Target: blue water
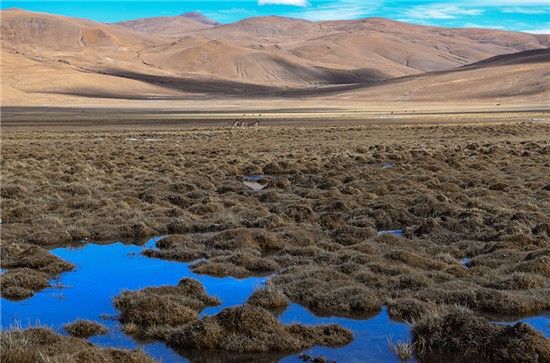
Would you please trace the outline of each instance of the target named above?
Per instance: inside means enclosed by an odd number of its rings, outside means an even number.
[[[164,362],[181,362],[187,359],[160,342],[139,342],[122,332],[116,319],[117,312],[112,303],[114,297],[124,290],[135,290],[150,286],[175,285],[184,277],[190,277],[200,281],[210,295],[220,297],[222,305],[205,308],[201,316],[215,314],[225,308],[243,304],[254,290],[264,284],[268,277],[253,277],[242,279],[227,277],[221,278],[195,274],[190,269],[190,264],[150,258],[140,254],[143,249],[154,247],[158,237],[141,246],[119,243],[105,245],[89,243],[76,247],[58,248],[51,251],[55,255],[76,265],[76,270],[64,273],[52,282],[52,286],[23,301],[12,301],[1,298],[1,324],[3,329],[16,325],[27,326],[44,325],[64,334],[62,326],[77,319],[95,320],[109,327],[108,335],[91,337],[90,341],[100,346],[128,348],[141,348],[155,358]],[[391,321],[386,310],[367,320],[359,320],[336,317],[317,317],[300,305],[292,304],[278,317],[283,323],[319,324],[336,323],[353,331],[355,339],[352,343],[340,348],[315,347],[306,351],[315,357],[321,355],[339,362],[399,361],[388,347],[388,341],[406,341],[410,340],[408,324]],[[550,337],[549,316],[522,319]],[[282,358],[281,362],[301,362],[297,354]]]
[[[465,257],[461,259],[461,265],[467,269],[470,267],[467,265],[471,262],[471,258],[467,257]]]
[[[399,237],[403,235],[403,230],[399,229],[395,229],[397,230],[382,230],[377,232],[378,236],[379,235],[389,234]]]
[[[512,325],[520,321],[521,321],[530,325],[535,329],[542,333],[545,337],[550,338],[550,313],[545,313],[545,314],[513,320],[505,321],[495,321],[496,323],[508,325]]]

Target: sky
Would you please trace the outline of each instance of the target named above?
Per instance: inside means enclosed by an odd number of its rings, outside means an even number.
[[[550,0],[467,0],[459,1],[437,0],[214,0],[163,1],[135,0],[107,1],[103,0],[89,1],[81,1],[59,0],[55,1],[35,0],[25,1],[1,1],[0,8],[16,8],[90,19],[103,22],[111,22],[157,16],[172,16],[191,11],[198,11],[209,17],[222,23],[234,22],[248,17],[274,15],[316,20],[356,19],[368,17],[383,17],[411,23],[450,27],[478,27],[522,31],[537,33],[550,33]]]

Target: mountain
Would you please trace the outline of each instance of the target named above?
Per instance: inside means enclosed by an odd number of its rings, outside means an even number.
[[[548,79],[550,60],[550,48],[524,51],[512,54],[500,55],[472,64],[449,71],[433,72],[391,80],[383,81],[369,86],[359,87],[357,89],[339,94],[343,99],[376,101],[391,100],[403,102],[428,102],[475,101],[479,103],[502,102],[515,104],[529,102],[547,105],[550,98],[550,83]]]
[[[123,28],[126,28],[137,32],[175,38],[184,36],[189,33],[192,32],[205,29],[219,25],[216,21],[208,18],[197,12],[189,12],[178,16],[168,17],[157,17],[140,19],[115,23],[113,24]]]
[[[135,46],[142,47],[155,42],[147,40],[140,34],[108,25],[84,19],[79,19],[41,13],[28,12],[23,10],[15,9],[1,11],[1,38],[3,42],[2,47],[13,48],[21,48],[26,46],[46,51],[76,51],[88,47],[122,47]]]
[[[131,98],[185,97],[204,95],[211,97],[290,97],[294,95],[317,96],[341,94],[352,98],[367,94],[370,99],[439,99],[444,95],[461,98],[490,95],[482,79],[502,85],[503,94],[537,93],[543,78],[540,65],[548,62],[517,63],[513,57],[524,58],[523,51],[547,48],[550,44],[550,36],[485,29],[454,29],[415,25],[378,18],[344,21],[328,21],[318,22],[273,16],[250,18],[229,24],[218,24],[198,13],[188,13],[173,17],[150,18],[110,24],[14,9],[1,11],[2,65],[4,102],[30,103],[37,98],[24,99],[25,94],[64,95],[111,98]],[[500,71],[510,72],[510,82],[527,82],[525,87],[518,83],[517,93],[497,78]],[[442,82],[454,82],[452,87],[445,88]],[[541,79],[528,79],[529,71]],[[510,62],[502,65],[510,68],[497,67],[496,62]],[[372,94],[374,89],[383,90],[387,93]]]
[[[205,16],[199,12],[194,11],[196,12],[187,12],[179,15],[180,17],[184,17],[195,20],[196,21],[206,25],[213,25],[211,26],[221,25],[218,22]]]

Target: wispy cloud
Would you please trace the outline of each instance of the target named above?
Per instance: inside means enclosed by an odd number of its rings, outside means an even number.
[[[317,5],[309,7],[298,13],[290,14],[290,16],[294,16],[309,20],[319,21],[326,20],[353,19],[364,17],[378,8],[383,5],[384,1],[380,0],[333,0],[335,1],[318,3]]]
[[[544,7],[536,6],[532,6],[528,7],[507,7],[502,9],[502,12],[506,13],[517,14],[544,14],[548,12],[548,7],[545,9]]]
[[[462,2],[462,4],[473,4],[481,6],[537,6],[544,5],[548,6],[548,0],[467,0]]]
[[[547,28],[543,29],[539,29],[521,30],[524,32],[535,34],[543,34],[550,35],[550,28]]]
[[[483,13],[483,9],[464,7],[448,3],[434,3],[436,4],[418,5],[404,11],[403,14],[407,19],[454,19],[458,17],[473,16],[481,15]]]
[[[294,6],[305,7],[309,4],[307,0],[259,0],[257,1],[258,5],[290,5]]]

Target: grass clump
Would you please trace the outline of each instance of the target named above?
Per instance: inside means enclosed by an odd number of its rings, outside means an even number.
[[[390,348],[401,361],[406,361],[410,360],[413,356],[414,352],[413,346],[411,343],[402,341],[397,341],[399,342],[394,343],[390,341],[389,344]]]
[[[4,363],[24,363],[47,362],[98,362],[113,363],[118,362],[145,363],[151,363],[155,361],[143,352],[138,350],[131,351],[127,350],[106,348],[99,348],[84,340],[74,337],[60,336],[48,328],[35,327],[37,328],[22,329],[14,328],[0,332],[0,360]]]
[[[139,332],[144,333],[149,328],[157,326],[165,326],[172,327],[190,322],[198,318],[198,313],[206,307],[218,305],[220,302],[217,298],[210,296],[206,293],[203,286],[196,280],[188,278],[184,278],[175,286],[164,286],[151,288],[147,288],[137,291],[126,291],[116,297],[114,301],[115,307],[119,309],[121,313],[119,319],[127,331]]]
[[[15,300],[27,298],[33,295],[37,291],[41,290],[49,286],[48,274],[27,268],[18,268],[16,269],[8,270],[0,275],[0,290],[2,297]]]
[[[36,292],[41,290],[49,286],[49,280],[55,277],[62,272],[72,270],[75,266],[60,259],[41,247],[22,243],[10,243],[2,246],[0,250],[1,256],[0,260],[2,268],[8,269],[1,276],[0,292],[3,297],[14,299],[22,299],[30,297]]]
[[[457,307],[453,307],[444,313],[426,317],[412,326],[412,336],[416,354],[420,357],[433,357],[439,355],[453,354],[465,359],[471,359],[491,361],[526,362],[543,362],[550,361],[550,341],[525,323],[519,322],[512,325],[501,325],[490,322],[484,318],[477,316],[468,309]]]
[[[65,331],[72,336],[80,338],[88,338],[95,335],[103,335],[107,334],[108,330],[105,326],[95,322],[86,320],[78,320],[74,322],[63,326]]]
[[[394,299],[387,302],[388,313],[393,320],[409,322],[416,321],[426,315],[437,313],[437,307],[435,304],[412,298],[397,298],[399,299]]]
[[[355,282],[345,274],[325,268],[300,267],[288,269],[283,273],[276,276],[272,279],[274,285],[280,288],[291,300],[306,306],[315,313],[319,315],[337,315],[359,317],[367,316],[380,310],[383,302],[379,295],[373,290]]]
[[[48,252],[47,250],[39,246],[21,243],[11,243],[13,244],[3,245],[1,251],[1,264],[2,268],[27,268],[53,275],[72,270],[75,267],[71,263],[64,261]]]
[[[263,288],[255,290],[249,298],[248,297],[247,304],[261,307],[267,310],[277,312],[283,311],[289,305],[289,301],[282,291],[277,288],[271,283],[267,283]]]
[[[318,326],[308,327],[300,325],[292,325],[286,326],[277,321],[275,317],[265,309],[246,304],[239,307],[226,309],[214,316],[209,316],[179,327],[168,333],[165,338],[168,344],[179,349],[208,350],[218,350],[234,352],[292,352],[306,349],[314,345],[333,346],[340,346],[349,343],[353,338],[352,333],[348,330],[335,325]]]

